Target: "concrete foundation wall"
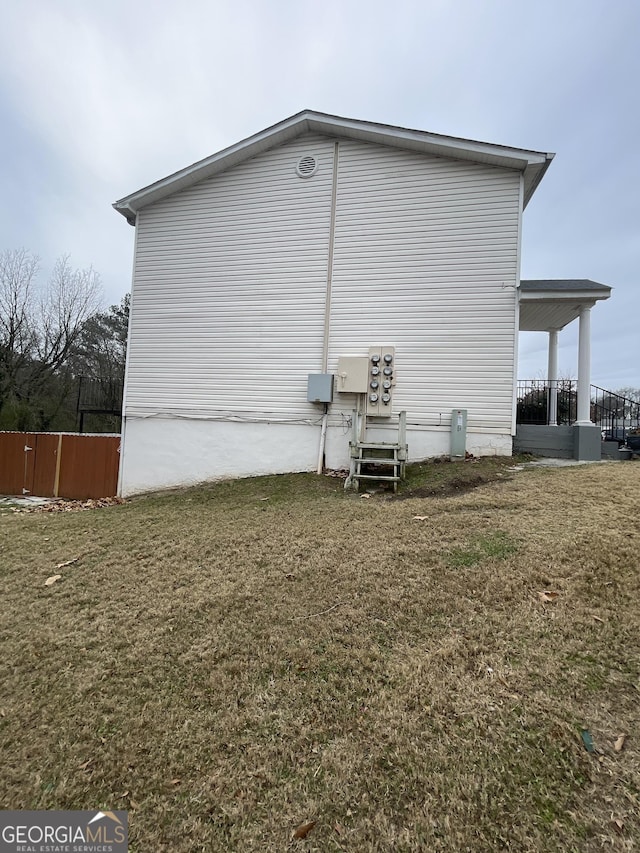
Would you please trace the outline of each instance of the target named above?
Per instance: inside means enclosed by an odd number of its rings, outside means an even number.
[[[601,459],[601,448],[602,442],[600,429],[594,425],[574,425],[574,458],[578,460],[593,461],[597,461]]]
[[[120,479],[120,494],[127,495],[171,487],[191,485],[208,480],[316,470],[320,437],[320,423],[238,422],[167,418],[127,418],[125,422],[124,441],[127,451],[123,456]],[[449,454],[450,427],[407,429],[409,460],[415,461]],[[331,425],[327,431],[325,450],[326,467],[336,469],[349,467],[349,443],[352,430],[345,424],[339,427]],[[468,431],[466,449],[475,456],[511,455],[511,435]],[[397,424],[394,430],[382,427],[370,430],[368,437],[372,440],[395,441],[397,437]]]
[[[572,458],[578,460],[596,461],[601,459],[601,438],[599,428],[593,425],[579,426],[559,426],[525,425],[519,424],[514,439],[514,452],[523,453],[529,453],[543,457],[560,458]]]
[[[613,459],[617,460],[621,458],[620,447],[617,441],[602,441],[601,450],[602,458]]]
[[[514,441],[514,452],[521,453],[528,453],[544,457],[563,458],[574,458],[574,428],[570,426],[554,426],[528,425],[518,424]]]

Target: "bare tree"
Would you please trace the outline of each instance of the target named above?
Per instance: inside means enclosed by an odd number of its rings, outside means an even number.
[[[58,368],[66,359],[72,347],[76,342],[84,324],[101,306],[101,287],[99,275],[90,267],[83,270],[72,270],[69,260],[69,255],[64,255],[56,261],[48,287],[39,297],[36,315],[38,323],[36,338],[35,356],[45,370],[50,372]]]
[[[64,365],[86,322],[100,307],[101,288],[99,276],[92,268],[73,270],[68,256],[63,256],[56,261],[49,283],[45,288],[38,287],[39,258],[24,249],[0,251],[0,412],[9,403],[27,404],[44,389],[51,390],[51,379]]]
[[[24,249],[17,249],[0,252],[0,390],[1,394],[0,407],[8,394],[15,390],[19,373],[27,366],[34,351],[36,342],[34,324],[35,286],[34,281],[39,269],[39,259]]]
[[[616,390],[615,393],[620,396],[627,398],[627,399],[640,404],[640,388],[630,386],[626,386]]]
[[[624,398],[624,402],[622,414],[626,421],[630,421],[632,427],[637,428],[640,424],[640,388],[629,386],[618,388],[615,393]]]

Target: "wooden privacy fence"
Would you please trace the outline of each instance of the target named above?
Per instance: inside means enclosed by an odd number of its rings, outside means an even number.
[[[30,433],[0,432],[0,494],[83,499],[108,497],[116,495],[118,478],[120,435],[101,435],[58,433]]]

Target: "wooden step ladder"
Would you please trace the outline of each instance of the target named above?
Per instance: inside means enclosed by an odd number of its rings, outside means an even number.
[[[356,412],[353,413],[352,428],[352,437],[350,443],[350,472],[345,483],[345,489],[353,485],[358,492],[361,481],[372,481],[392,483],[394,492],[397,492],[398,484],[404,477],[408,450],[406,439],[406,411],[401,411],[398,416],[397,442],[367,441],[367,427],[373,425],[367,422],[367,417]],[[382,426],[377,421],[375,426]]]

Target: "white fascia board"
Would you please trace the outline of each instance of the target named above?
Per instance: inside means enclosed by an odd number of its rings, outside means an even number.
[[[308,113],[308,121],[311,130],[321,133],[333,133],[387,145],[425,151],[431,153],[442,152],[442,156],[458,159],[469,159],[482,162],[493,162],[513,168],[523,168],[528,164],[544,164],[548,158],[553,156],[546,153],[497,145],[427,132],[315,113]]]
[[[144,207],[248,159],[270,148],[288,141],[306,131],[300,114],[241,141],[143,188],[115,202],[112,207],[128,218],[132,211],[136,212]]]
[[[593,290],[583,291],[553,291],[529,292],[520,290],[520,303],[530,302],[569,303],[578,303],[593,306],[596,301],[605,300],[610,297],[610,292],[598,292]]]
[[[164,178],[115,202],[112,206],[131,222],[137,211],[151,204],[307,132],[313,132],[408,149],[437,156],[461,159],[518,170],[524,173],[525,179],[524,207],[553,159],[553,154],[526,150],[369,122],[339,117],[305,110],[287,119]]]

